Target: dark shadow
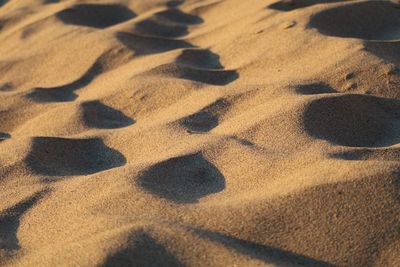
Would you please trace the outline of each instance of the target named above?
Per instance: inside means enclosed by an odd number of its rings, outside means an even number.
[[[219,121],[218,114],[222,112],[227,108],[227,103],[223,99],[219,99],[213,103],[196,113],[182,119],[179,122],[181,125],[190,131],[197,132],[207,132],[218,126]]]
[[[197,24],[202,22],[201,18],[187,14],[175,8],[171,8],[167,10],[157,13],[152,17],[137,24],[134,29],[134,33],[121,32],[117,33],[117,39],[126,46],[138,55],[144,55],[160,53],[172,50],[186,48],[193,48],[194,46],[188,42],[175,38],[184,36],[188,34],[188,28],[185,24]],[[191,80],[197,82],[215,85],[226,85],[237,79],[240,76],[236,70],[224,70],[219,61],[219,56],[206,49],[187,49],[177,58],[175,63],[166,64],[158,66],[147,72],[147,74],[160,75],[168,74],[176,78]],[[171,3],[167,6],[171,7]]]
[[[44,197],[47,191],[41,191],[15,205],[0,213],[0,251],[4,250],[7,254],[12,251],[20,249],[19,240],[18,242],[17,233],[20,223],[22,216],[27,213],[30,209],[34,207],[39,200]]]
[[[388,136],[391,124],[395,118],[399,116],[400,102],[395,100],[355,94],[347,94],[345,95],[321,98],[313,101],[306,107],[303,116],[303,123],[306,132],[312,136],[320,139],[324,139],[337,144],[345,146],[358,147],[372,147],[376,146]]]
[[[336,93],[336,92],[333,88],[328,85],[321,83],[314,83],[310,84],[300,85],[296,86],[295,91],[300,94],[306,95],[321,94],[332,93]]]
[[[179,10],[174,8],[185,1],[171,1],[166,4],[169,8],[165,11],[162,11],[143,21],[136,23],[132,33],[120,32],[116,35],[117,39],[127,47],[132,50],[138,55],[146,55],[166,52],[177,49],[195,47],[191,44],[183,40],[175,38],[186,36],[189,33],[186,24],[189,24],[200,21],[198,17],[186,14]]]
[[[134,33],[141,35],[148,36],[152,36],[164,38],[175,38],[184,36],[188,34],[188,30],[187,26],[175,24],[161,23],[157,21],[150,19],[148,19],[135,24],[134,31]]]
[[[172,1],[168,1],[166,5],[168,7],[172,8],[177,7],[181,5],[186,1],[182,0],[170,0]]]
[[[170,64],[162,65],[154,69],[153,72],[166,73],[171,73],[173,77],[214,85],[226,85],[234,81],[240,77],[236,70],[225,70],[219,60],[219,55],[216,54],[207,49],[184,49],[176,60],[176,64]]]
[[[198,132],[207,132],[218,126],[218,117],[211,113],[206,111],[201,111],[197,113],[196,113],[185,118],[181,121],[181,124],[186,128],[191,131]]]
[[[32,92],[27,95],[27,97],[37,102],[66,102],[75,100],[78,96],[73,92],[84,87],[90,84],[95,78],[99,74],[103,71],[103,67],[98,59],[86,72],[82,77],[75,81],[65,85],[56,87],[48,88],[34,88]]]
[[[325,10],[318,13],[311,17],[309,24],[309,27],[316,28],[320,33],[331,36],[350,38],[357,38],[367,40],[395,40],[400,38],[400,9],[396,8],[396,5],[388,1],[366,1],[364,2],[353,3]]]
[[[178,260],[169,252],[161,245],[156,242],[150,235],[143,231],[137,231],[131,238],[126,247],[112,255],[108,256],[102,266],[105,267],[115,267],[119,266],[123,267],[134,266],[152,267],[159,266],[176,266],[181,267],[185,266]]]
[[[332,3],[345,1],[347,0],[288,0],[286,1],[279,1],[272,4],[267,7],[267,8],[281,11],[291,11],[297,9],[303,8],[314,5],[319,4],[328,3]]]
[[[231,137],[231,138],[236,141],[240,143],[242,145],[249,147],[256,147],[256,145],[252,142],[248,140],[244,139],[234,136]]]
[[[170,39],[158,37],[142,36],[130,33],[124,32],[118,32],[116,36],[118,40],[128,48],[134,51],[138,55],[145,55],[161,53],[177,49],[193,47],[191,44],[183,40],[174,39]]]
[[[4,5],[9,1],[7,0],[0,0],[0,7]],[[0,28],[1,30],[1,26]]]
[[[208,49],[185,49],[181,53],[176,60],[177,63],[188,66],[196,68],[213,69],[224,69],[224,68],[220,62],[220,58],[219,56]]]
[[[225,181],[224,177],[215,166],[206,160],[200,152],[198,153],[169,159],[163,162],[158,163],[150,167],[141,174],[138,181],[139,185],[147,191],[151,193],[178,203],[195,203],[201,198],[222,191],[225,187]]]
[[[376,42],[371,41],[363,43],[365,48],[364,48],[367,52],[371,53],[387,62],[392,63],[398,65],[400,65],[400,43],[399,41],[393,42]]]
[[[317,260],[306,256],[291,252],[284,249],[258,244],[251,241],[244,240],[230,236],[224,234],[203,229],[189,227],[189,230],[201,236],[216,242],[223,244],[223,245],[232,249],[241,254],[255,258],[264,262],[267,264],[272,264],[278,266],[311,266],[332,267],[335,266],[326,262]]]
[[[72,92],[74,91],[69,89],[64,87],[65,86],[59,86],[61,87],[45,88],[34,88],[33,91],[28,94],[27,93],[27,98],[34,100],[36,102],[46,103],[55,102],[65,102],[74,101],[78,96]]]
[[[174,8],[171,8],[164,11],[159,12],[154,15],[155,18],[161,21],[186,25],[193,25],[200,24],[204,22],[202,18],[189,14],[185,13],[178,9]]]
[[[168,74],[176,78],[189,80],[202,83],[221,86],[226,85],[238,79],[239,75],[236,70],[212,70],[195,68],[178,64],[165,64],[157,67],[148,72],[151,74],[160,75]]]
[[[331,157],[334,158],[346,160],[363,160],[361,161],[367,160],[390,161],[396,161],[396,162],[400,161],[400,149],[396,148],[385,148],[383,149],[356,149],[354,150],[337,153],[330,154]]]
[[[126,164],[126,158],[119,152],[106,146],[101,139],[97,138],[87,139],[72,139],[49,137],[35,137],[32,141],[31,149],[25,160],[26,165],[36,174],[51,176],[62,176],[87,175],[122,166]]]
[[[64,102],[76,100],[77,96],[74,92],[90,84],[99,74],[104,73],[122,65],[131,57],[131,52],[124,48],[114,47],[104,52],[104,53],[99,56],[89,69],[78,79],[68,84],[56,87],[48,88],[36,88],[26,96],[29,98],[37,102]]]
[[[7,133],[1,132],[0,133],[0,142],[5,140],[11,138],[11,135]]]
[[[122,5],[112,4],[77,4],[69,8],[63,10],[57,13],[57,17],[66,24],[70,24],[74,25],[91,27],[98,28],[105,28],[124,22],[133,18],[136,16],[131,10],[126,7]]]
[[[120,111],[105,105],[98,101],[90,101],[82,103],[83,117],[85,124],[89,127],[95,128],[110,129],[120,128],[132,125],[135,121],[128,117]]]

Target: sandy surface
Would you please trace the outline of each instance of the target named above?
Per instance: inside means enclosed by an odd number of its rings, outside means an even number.
[[[155,0],[60,1],[54,0],[0,0],[0,265],[13,266],[400,266],[400,35],[400,10],[388,1],[297,0],[295,5],[267,0],[197,0],[177,1]]]

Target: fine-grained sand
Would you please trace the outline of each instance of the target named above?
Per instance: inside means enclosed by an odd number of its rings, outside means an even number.
[[[177,1],[155,0],[0,0],[0,266],[400,266],[400,8],[387,1],[296,0],[293,5],[285,1],[263,0],[197,0]]]

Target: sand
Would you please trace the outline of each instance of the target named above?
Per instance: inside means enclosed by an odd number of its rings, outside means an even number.
[[[400,9],[388,1],[297,0],[292,3],[270,0],[197,0],[177,1],[155,0],[1,0],[0,6],[0,265],[5,266],[400,266]]]

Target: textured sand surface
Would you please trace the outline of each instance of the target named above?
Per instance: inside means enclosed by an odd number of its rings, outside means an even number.
[[[294,5],[270,0],[197,0],[177,1],[155,0],[0,0],[0,265],[5,266],[400,266],[400,9],[388,1],[297,0]]]

